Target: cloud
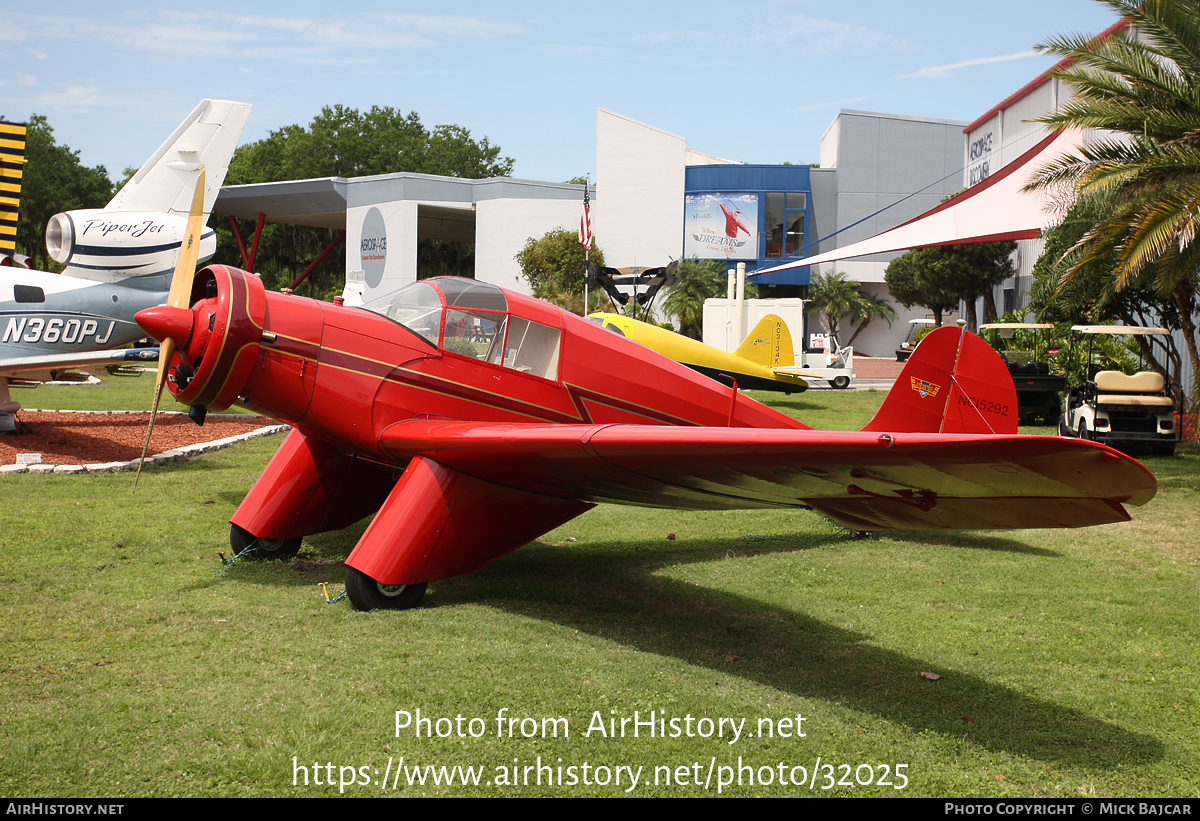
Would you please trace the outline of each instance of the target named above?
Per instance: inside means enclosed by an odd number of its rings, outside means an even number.
[[[945,65],[923,68],[913,73],[899,76],[902,78],[939,78],[953,76],[953,72],[959,69],[1000,62],[1018,60],[1038,56],[1038,52],[1030,50],[1007,55],[978,58]]]
[[[313,58],[358,61],[381,58],[382,53],[399,49],[421,49],[458,42],[503,38],[523,33],[527,30],[518,24],[478,17],[397,13],[365,13],[345,22],[332,19],[211,12],[181,12],[170,10],[157,13],[152,21],[130,14],[124,18],[112,16],[91,18],[24,14],[13,15],[21,33],[12,39],[35,39],[40,42],[58,39],[106,43],[123,49],[174,59],[221,56],[282,60],[305,61]]]
[[[865,26],[823,18],[816,18],[799,15],[780,15],[772,20],[770,25],[763,26],[761,34],[755,36],[753,40],[791,46],[802,45],[810,53],[832,53],[843,52],[864,53],[909,51],[914,48],[913,44],[901,37],[890,33],[877,31]]]
[[[84,83],[68,84],[55,91],[45,91],[36,96],[36,107],[58,111],[77,112],[84,111],[108,104],[108,99],[101,94],[99,86],[93,82]]]

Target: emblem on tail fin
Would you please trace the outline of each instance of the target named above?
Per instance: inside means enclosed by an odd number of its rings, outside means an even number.
[[[915,391],[923,398],[936,396],[940,390],[941,386],[930,382],[929,380],[923,380],[916,377],[910,377],[911,387]]]

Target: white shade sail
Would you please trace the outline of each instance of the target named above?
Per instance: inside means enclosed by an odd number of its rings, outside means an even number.
[[[914,219],[869,238],[832,251],[755,272],[758,275],[825,262],[923,247],[1034,238],[1043,230],[1058,223],[1061,217],[1055,212],[1049,193],[1044,191],[1027,192],[1023,190],[1037,171],[1050,162],[1078,148],[1081,143],[1082,132],[1076,128],[1051,133],[1015,160],[987,179]]]

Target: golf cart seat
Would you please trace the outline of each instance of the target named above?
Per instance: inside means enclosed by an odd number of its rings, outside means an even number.
[[[1158,373],[1150,371],[1143,371],[1133,375],[1127,375],[1118,371],[1106,370],[1098,372],[1095,376],[1095,384],[1098,395],[1096,400],[1098,404],[1109,405],[1131,405],[1147,407],[1170,407],[1174,405],[1173,397],[1162,395],[1165,385],[1163,377]]]

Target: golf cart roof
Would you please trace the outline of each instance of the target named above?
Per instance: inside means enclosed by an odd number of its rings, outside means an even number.
[[[1088,334],[1127,335],[1170,335],[1170,331],[1165,328],[1137,326],[1113,325],[1078,325],[1070,327],[1072,331]]]
[[[987,330],[991,329],[1002,330],[1032,330],[1051,329],[1055,326],[1050,323],[1021,323],[1005,322],[1003,323],[994,323],[984,324],[979,326],[980,330]]]

